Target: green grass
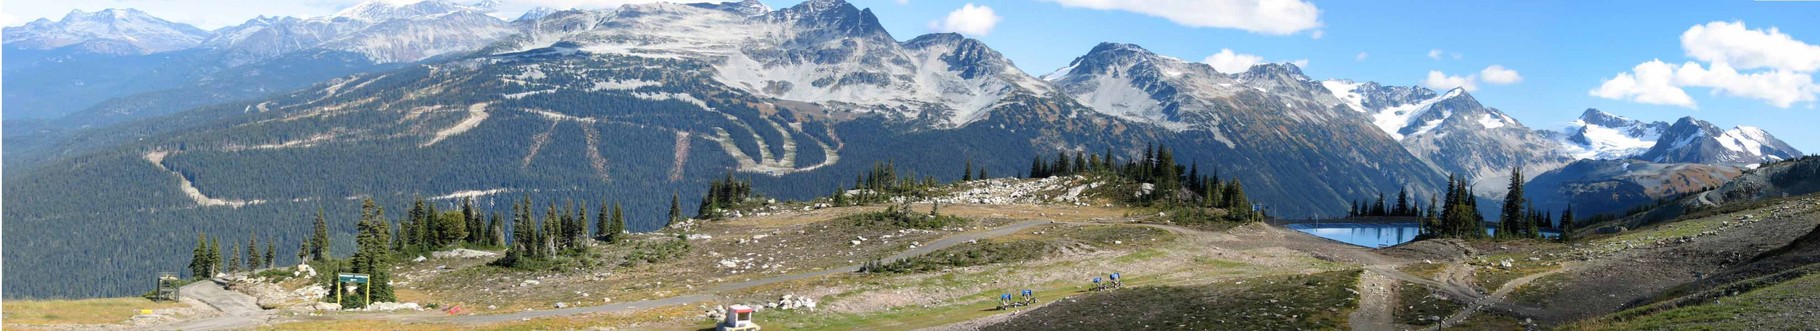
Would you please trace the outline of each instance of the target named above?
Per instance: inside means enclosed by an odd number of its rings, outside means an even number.
[[[944,270],[949,268],[975,266],[1002,263],[1021,262],[1039,259],[1058,251],[1051,243],[1040,241],[990,242],[965,243],[926,254],[897,261],[888,261],[876,266],[869,265],[866,270],[889,273],[912,273]]]
[[[946,305],[906,306],[860,314],[797,310],[771,310],[760,313],[761,323],[766,329],[797,330],[910,330],[951,324],[1009,312],[996,309],[999,294],[1013,292],[1018,289],[1005,288],[989,290],[958,298]],[[1059,282],[1052,282],[1033,287],[1040,301],[1058,300],[1076,284]],[[940,286],[944,284],[957,285],[970,279],[943,275],[941,281],[927,282],[919,286]],[[823,297],[823,302],[834,302],[840,300],[839,296]],[[860,292],[849,292],[844,295],[852,295]]]
[[[1413,325],[1431,325],[1459,311],[1464,305],[1451,299],[1439,295],[1425,286],[1419,284],[1407,282],[1400,282],[1398,289],[1398,300],[1393,313],[1398,323]]]
[[[1412,263],[1399,268],[1400,271],[1423,278],[1431,279],[1435,278],[1449,266],[1445,263]]]
[[[1797,278],[1767,286],[1754,288],[1734,296],[1721,296],[1699,304],[1674,308],[1655,312],[1648,311],[1659,307],[1653,306],[1637,308],[1614,314],[1607,320],[1583,322],[1572,327],[1582,329],[1647,330],[1670,329],[1711,330],[1750,329],[1812,329],[1820,327],[1820,320],[1814,319],[1811,312],[1816,301],[1820,299],[1820,274],[1807,274]],[[1749,280],[1732,286],[1748,288],[1755,285]]]
[[[1112,261],[1122,264],[1152,259],[1164,256],[1164,251],[1153,249],[1143,249],[1116,257]]]
[[[1150,329],[1238,330],[1271,330],[1288,329],[1325,330],[1346,328],[1347,316],[1356,308],[1358,297],[1351,290],[1358,280],[1359,270],[1348,270],[1305,275],[1273,276],[1195,286],[1141,286],[1089,294],[1024,313],[1002,324],[986,327],[995,330],[1127,330]]]
[[[906,207],[891,206],[884,210],[854,214],[842,217],[841,220],[852,226],[863,228],[884,229],[916,229],[935,230],[969,224],[972,220],[965,218],[947,215],[934,215],[924,212],[919,212]]]
[[[1518,288],[1510,294],[1510,300],[1521,304],[1533,306],[1546,306],[1547,300],[1561,291],[1569,282],[1570,273],[1556,273],[1556,274],[1545,276],[1537,279],[1522,287]]]
[[[1527,260],[1527,254],[1496,254],[1487,256],[1485,260],[1493,264],[1508,258],[1512,261],[1512,266],[1508,268],[1482,268],[1475,270],[1474,275],[1486,291],[1494,291],[1512,280],[1533,274],[1545,272],[1558,268],[1560,266],[1550,265],[1548,260],[1534,261]]]

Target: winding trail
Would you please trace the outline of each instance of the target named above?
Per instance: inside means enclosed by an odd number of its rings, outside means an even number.
[[[1568,270],[1568,265],[1548,271],[1524,276],[1505,283],[1489,295],[1478,297],[1472,304],[1442,321],[1439,326],[1443,328],[1460,323],[1480,311],[1488,307],[1506,305],[1503,301],[1508,295],[1516,289],[1542,277]]]
[[[240,329],[251,328],[262,325],[275,316],[272,312],[264,310],[256,304],[256,299],[248,295],[230,290],[211,280],[193,282],[180,288],[182,295],[185,299],[193,299],[206,305],[210,308],[220,312],[221,316],[166,325],[146,327],[152,330],[195,330]]]

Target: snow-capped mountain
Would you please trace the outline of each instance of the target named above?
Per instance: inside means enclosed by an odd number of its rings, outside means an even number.
[[[191,48],[209,36],[209,32],[185,24],[172,22],[155,17],[135,9],[109,9],[91,13],[75,9],[57,22],[42,18],[18,27],[8,27],[4,29],[5,46],[27,49],[52,49],[75,45],[90,52],[119,55],[149,54]]]
[[[1048,85],[1019,71],[1010,61],[978,41],[953,34],[934,34],[899,43],[883,28],[872,13],[839,0],[813,0],[791,7],[772,11],[755,0],[741,2],[703,5],[659,3],[626,5],[612,10],[555,12],[531,22],[519,22],[528,30],[486,50],[493,54],[515,53],[569,42],[585,53],[703,61],[712,64],[716,81],[754,94],[784,100],[818,103],[829,109],[923,120],[937,128],[955,128],[973,122],[1012,95],[1042,96],[1050,92]]]
[[[259,17],[242,24],[221,29],[203,45],[222,54],[226,63],[233,66],[270,59],[294,52],[308,50],[357,53],[374,63],[398,63],[413,62],[444,55],[471,52],[520,31],[503,20],[487,15],[490,8],[484,4],[465,5],[439,0],[403,3],[383,0],[376,0],[357,4],[332,16],[308,18],[280,17]]]
[[[1265,64],[1254,66],[1244,73],[1228,74],[1219,72],[1209,65],[1156,54],[1136,45],[1115,43],[1102,43],[1061,69],[1043,77],[1068,95],[1100,112],[1129,120],[1161,126],[1175,131],[1194,130],[1208,131],[1229,147],[1236,145],[1235,136],[1243,117],[1264,116],[1304,123],[1329,122],[1354,116],[1332,110],[1342,101],[1320,90],[1320,84],[1306,77],[1292,64]],[[1249,114],[1232,108],[1248,108],[1243,104],[1259,102],[1282,108],[1282,112],[1270,114]]]
[[[1431,181],[1409,182],[1410,188],[1430,194],[1438,174],[1358,113],[1340,104],[1344,103],[1290,64],[1257,65],[1242,73],[1222,74],[1209,65],[1159,55],[1132,44],[1101,43],[1063,68],[1043,77],[1063,93],[1101,113],[1166,129],[1176,134],[1195,138],[1195,148],[1210,151],[1224,159],[1252,162],[1267,169],[1256,170],[1281,180],[1317,172],[1328,178],[1358,177],[1345,185],[1306,183],[1313,192],[1331,193],[1341,197],[1374,194],[1380,190],[1395,190],[1395,178],[1423,178]],[[1310,197],[1309,203],[1324,204],[1325,200]]]
[[[1650,149],[1668,128],[1670,124],[1663,122],[1645,122],[1624,117],[1589,108],[1576,120],[1563,130],[1559,136],[1565,148],[1565,152],[1577,159],[1623,159],[1638,155]]]
[[[1661,163],[1706,163],[1747,164],[1782,160],[1800,156],[1804,154],[1759,128],[1741,125],[1728,130],[1722,130],[1710,123],[1690,117],[1683,117],[1667,128],[1656,143],[1646,151],[1636,156],[1637,159]]]
[[[1505,177],[1512,168],[1519,167],[1532,174],[1554,169],[1566,163],[1568,159],[1558,151],[1558,143],[1526,127],[1515,119],[1494,108],[1485,107],[1463,89],[1457,88],[1438,94],[1426,88],[1415,86],[1386,86],[1373,82],[1359,83],[1343,80],[1329,80],[1320,83],[1331,93],[1357,112],[1368,117],[1376,127],[1394,138],[1403,146],[1441,171],[1463,175],[1483,183],[1494,183],[1488,180]],[[1483,185],[1481,193],[1496,191],[1495,185]]]

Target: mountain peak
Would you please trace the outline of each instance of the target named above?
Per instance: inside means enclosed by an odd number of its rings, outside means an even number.
[[[540,19],[550,15],[558,11],[552,7],[536,7],[527,11],[518,17],[515,21],[532,21]]]
[[[485,7],[479,7],[457,4],[442,0],[370,0],[342,10],[333,16],[377,22],[405,18],[410,18],[444,14],[465,11],[486,11]],[[478,5],[486,5],[485,1]]]
[[[770,13],[773,20],[791,22],[801,26],[833,30],[845,35],[874,37],[891,40],[889,33],[879,22],[875,14],[869,9],[860,9],[843,0],[810,0],[791,7]]]
[[[704,8],[720,10],[741,14],[745,16],[756,16],[765,14],[771,12],[772,8],[756,0],[744,0],[736,2],[710,3],[693,3],[688,5]]]
[[[1637,158],[1655,162],[1700,163],[1754,163],[1787,159],[1803,155],[1798,150],[1758,128],[1741,126],[1728,130],[1722,130],[1708,122],[1689,117],[1682,117],[1669,127],[1651,149],[1637,156]]]
[[[138,10],[129,9],[109,9],[93,12],[72,10],[59,21],[53,21],[41,18],[19,27],[4,28],[4,43],[13,47],[36,49],[49,49],[81,44],[89,52],[113,54],[145,54],[189,48],[197,45],[208,36],[208,32],[186,24],[167,21]]]
[[[1147,55],[1152,53],[1139,45],[1127,43],[1103,42],[1098,44],[1087,53],[1088,56],[1106,53],[1129,54],[1138,54]]]

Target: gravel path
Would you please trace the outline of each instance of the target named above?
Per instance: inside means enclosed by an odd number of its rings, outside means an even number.
[[[263,324],[273,316],[270,312],[265,311],[258,306],[254,297],[227,289],[214,281],[197,281],[181,288],[182,297],[193,299],[206,304],[208,308],[221,312],[220,316],[168,325],[147,327],[153,330],[208,330],[252,328]]]

